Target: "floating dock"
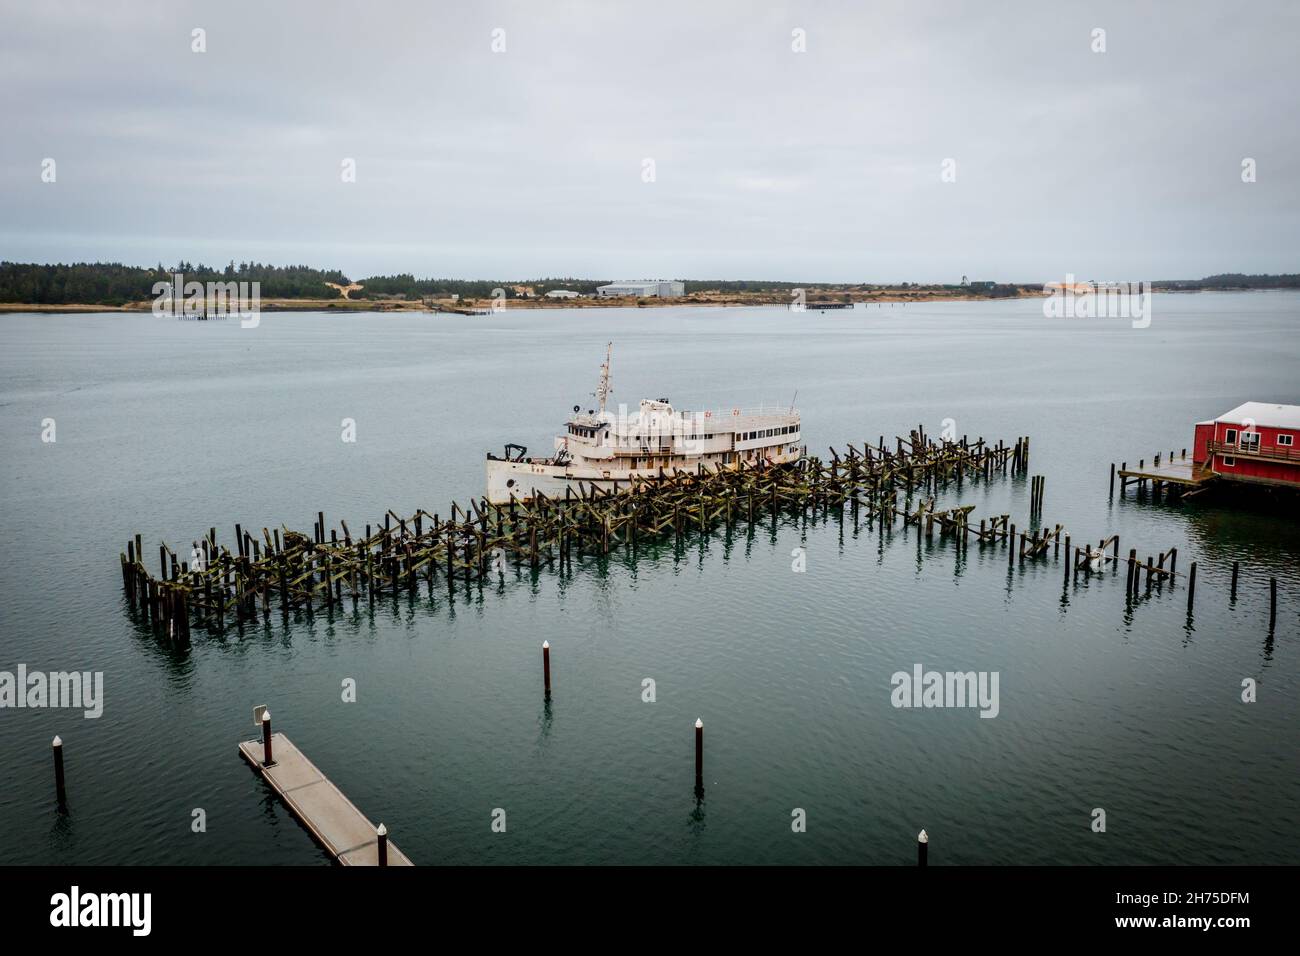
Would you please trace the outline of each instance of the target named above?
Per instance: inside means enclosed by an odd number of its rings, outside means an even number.
[[[379,840],[376,827],[283,733],[271,733],[273,764],[264,765],[264,740],[243,741],[239,746],[240,754],[268,783],[295,816],[337,863],[346,866],[378,866]],[[411,862],[391,841],[387,846],[386,866],[413,866]]]

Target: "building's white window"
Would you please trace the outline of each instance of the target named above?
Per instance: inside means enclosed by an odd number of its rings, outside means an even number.
[[[1222,463],[1224,467],[1235,467],[1235,458],[1230,456],[1224,456],[1222,459]]]
[[[1277,445],[1282,446],[1291,447],[1293,444],[1293,436],[1290,434],[1279,434],[1276,441]]]
[[[1258,452],[1260,443],[1260,434],[1256,431],[1246,431],[1241,434],[1240,439],[1240,446],[1243,451],[1250,452]]]
[[[1230,444],[1235,444],[1237,440],[1237,429],[1233,428],[1228,428],[1225,433],[1225,443]]]

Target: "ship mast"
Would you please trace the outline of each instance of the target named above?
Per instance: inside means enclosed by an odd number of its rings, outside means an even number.
[[[601,414],[605,412],[607,396],[612,392],[610,370],[612,347],[611,341],[607,345],[607,353],[605,361],[600,368],[601,372],[599,382],[594,394],[598,399],[599,407]]]

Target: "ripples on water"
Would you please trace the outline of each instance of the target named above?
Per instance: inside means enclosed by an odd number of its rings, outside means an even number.
[[[0,830],[29,835],[0,849],[0,862],[324,864],[324,856],[236,756],[235,742],[252,735],[251,706],[269,702],[281,728],[419,863],[914,862],[914,833],[929,830],[932,863],[1295,863],[1300,857],[1297,662],[1300,609],[1297,521],[1268,512],[1107,500],[1108,464],[1191,445],[1191,423],[1251,399],[1297,403],[1300,297],[1282,294],[1158,296],[1153,326],[1043,320],[1036,302],[953,304],[796,316],[776,310],[569,310],[484,317],[267,315],[258,329],[127,316],[0,318],[6,546],[0,553],[0,667],[104,670],[107,702],[98,722],[51,711],[0,711]],[[1078,542],[1120,533],[1122,553],[1179,549],[1179,569],[1199,561],[1196,613],[1189,621],[1183,583],[1125,606],[1122,575],[1064,584],[1057,562],[1009,569],[1003,549],[968,547],[831,519],[779,524],[577,565],[572,576],[522,573],[449,604],[440,582],[417,598],[256,626],[171,651],[133,625],[123,606],[116,555],[130,533],[182,546],[214,524],[227,542],[235,525],[309,527],[318,509],[356,529],[394,511],[437,510],[482,491],[483,452],[514,440],[544,450],[572,404],[588,402],[605,340],[615,340],[615,401],[665,395],[688,407],[788,401],[796,389],[812,451],[955,420],[959,435],[1033,439],[1030,473],[1047,475],[1044,524],[1064,523]],[[1000,716],[988,721],[972,710],[897,710],[890,705],[890,675],[921,662],[927,669],[1000,671]],[[945,497],[1027,525],[1027,479],[996,478]],[[65,737],[72,814],[54,815],[48,740]],[[706,722],[706,795],[694,801],[691,724]],[[541,701],[541,640],[554,645],[555,699]],[[1243,324],[1273,347],[1234,363]],[[1268,576],[1282,593],[1275,634],[1266,634]],[[1227,600],[1231,561],[1243,561],[1241,593]],[[1259,703],[1239,702],[1244,677],[1259,681]],[[357,419],[357,444],[339,442],[343,417]],[[1089,831],[1092,808],[1106,808],[1108,833]],[[57,444],[39,442],[44,417],[57,419]],[[358,703],[340,701],[342,678],[357,679]],[[494,807],[507,809],[507,834],[489,831]],[[793,547],[806,548],[807,573],[790,572]],[[807,810],[808,833],[790,832],[794,807]],[[190,832],[193,808],[206,809],[208,833]],[[640,700],[645,677],[656,680],[657,702]]]

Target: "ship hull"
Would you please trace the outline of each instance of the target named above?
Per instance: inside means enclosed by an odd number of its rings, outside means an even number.
[[[517,501],[532,501],[539,491],[548,498],[564,498],[569,490],[576,496],[596,490],[603,492],[624,492],[632,486],[634,473],[610,471],[586,466],[556,464],[552,462],[516,461],[489,458],[486,463],[487,500],[495,504],[508,504],[512,497]],[[716,461],[701,460],[690,467],[692,471],[701,464],[709,471],[736,467]],[[771,458],[772,464],[799,460],[799,453]],[[635,473],[637,480],[646,481],[652,476],[646,472]]]

